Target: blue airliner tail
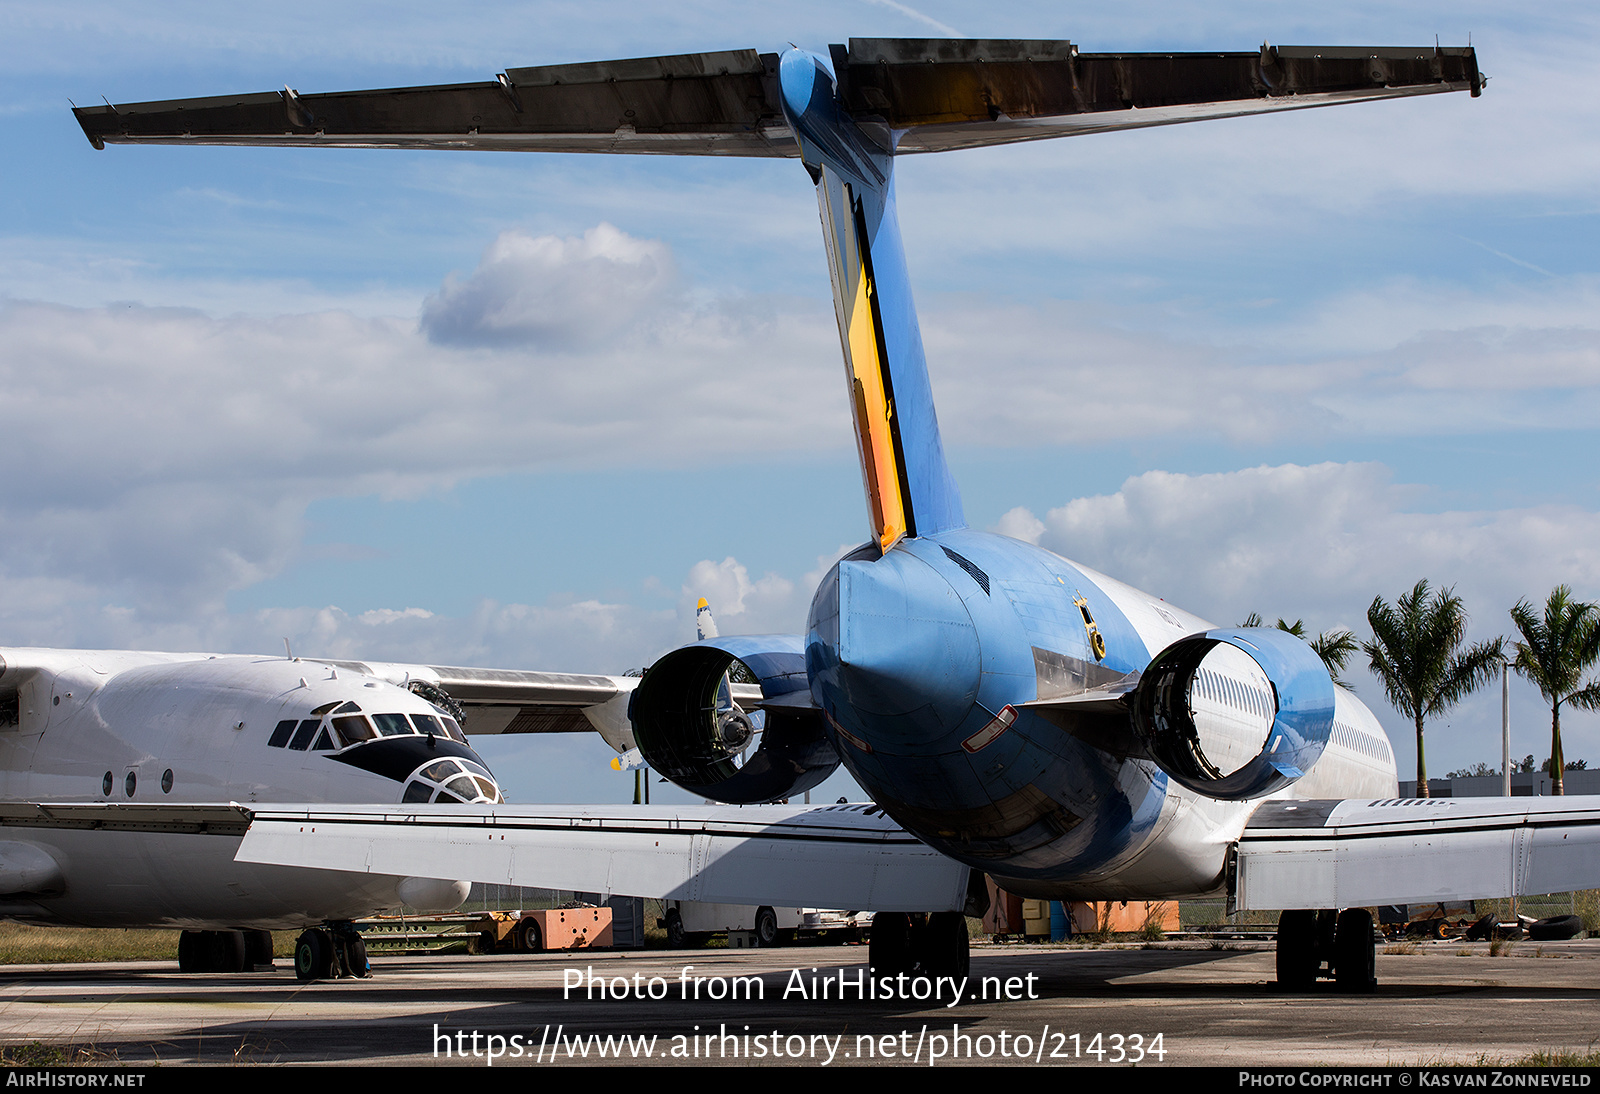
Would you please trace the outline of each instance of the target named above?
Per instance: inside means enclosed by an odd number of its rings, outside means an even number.
[[[782,57],[780,74],[783,108],[817,190],[863,478],[874,537],[883,551],[905,536],[927,535],[966,526],[959,495],[945,459],[897,218],[893,179],[894,155],[839,108],[835,79],[819,58],[792,49]]]

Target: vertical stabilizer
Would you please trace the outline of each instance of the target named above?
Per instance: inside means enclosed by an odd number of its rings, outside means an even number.
[[[818,58],[793,49],[782,58],[780,73],[785,114],[799,141],[803,159],[816,184],[866,495],[875,538],[885,551],[902,537],[923,535],[965,526],[962,506],[943,451],[898,225],[893,184],[893,153],[839,110],[833,77]]]

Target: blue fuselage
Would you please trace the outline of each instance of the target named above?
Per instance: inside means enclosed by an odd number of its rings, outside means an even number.
[[[942,851],[983,870],[1042,881],[1094,873],[1137,849],[1161,812],[1168,779],[1151,761],[1131,757],[1126,719],[1052,719],[1024,707],[1052,684],[1086,690],[1144,669],[1152,653],[1111,598],[1071,562],[1029,544],[993,534],[959,530],[899,542],[881,558],[870,548],[840,561],[821,583],[810,609],[806,653],[813,697],[828,718],[844,762],[861,785],[902,825]],[[1096,656],[1095,630],[1103,637],[1103,656]]]

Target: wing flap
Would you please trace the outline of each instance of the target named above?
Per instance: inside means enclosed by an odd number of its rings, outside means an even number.
[[[1238,843],[1236,901],[1241,909],[1336,908],[1519,896],[1600,887],[1600,796],[1558,798],[1476,798],[1315,802],[1268,802],[1257,811]]]
[[[628,807],[624,808],[460,807],[399,812],[392,808],[300,807],[258,809],[237,855],[238,860],[403,876],[419,876],[700,901],[900,911],[958,910],[964,906],[968,869],[932,850],[868,807],[856,805],[803,809],[784,807]]]

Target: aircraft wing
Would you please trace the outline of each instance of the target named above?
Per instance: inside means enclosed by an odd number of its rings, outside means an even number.
[[[962,910],[966,902],[968,868],[930,849],[867,804],[818,807],[484,806],[428,807],[291,806],[251,807],[251,824],[235,858],[242,861],[404,876],[423,876],[602,893],[727,903],[827,907],[882,911]]]
[[[442,690],[463,708],[468,736],[509,734],[595,731],[620,754],[636,748],[627,706],[639,677],[559,673],[519,670],[425,665],[307,658],[306,660],[377,677],[404,687],[419,682]],[[743,705],[753,706],[762,700],[759,685],[733,685],[733,697]]]
[[[1482,798],[1271,801],[1258,808],[1237,845],[1235,899],[1240,909],[1338,908],[1531,895],[1600,887],[1600,795],[1540,798]]]
[[[287,88],[264,93],[73,108],[93,147],[114,143],[328,146],[797,157],[800,149],[780,104],[779,54],[744,50],[509,69],[493,81],[306,95]],[[940,151],[1350,102],[1463,90],[1479,95],[1483,83],[1472,47],[1271,47],[1238,53],[1089,54],[1067,41],[907,39],[853,39],[830,48],[843,109],[885,147],[906,153]]]

